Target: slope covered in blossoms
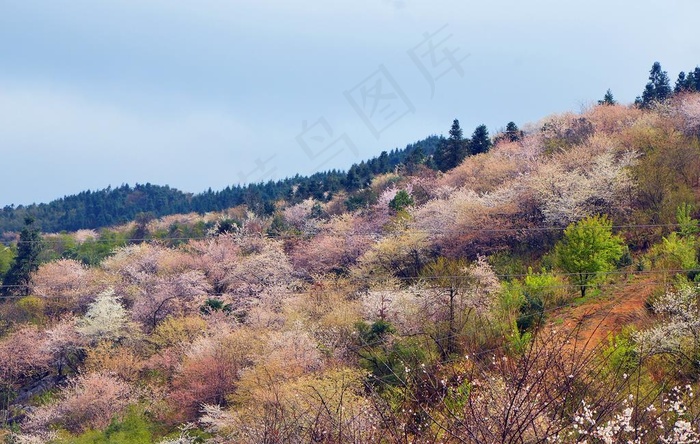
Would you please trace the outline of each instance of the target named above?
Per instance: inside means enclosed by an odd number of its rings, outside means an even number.
[[[4,295],[0,308],[0,436],[10,442],[306,443],[697,442],[700,437],[700,407],[695,400],[700,352],[698,189],[700,185],[700,94],[687,93],[647,109],[615,105],[595,105],[579,114],[565,113],[528,125],[518,138],[495,137],[495,146],[443,173],[428,167],[429,159],[379,175],[359,190],[339,192],[330,199],[278,200],[270,216],[241,205],[218,213],[181,215],[141,221],[103,231],[44,235],[39,268]],[[635,300],[635,315],[627,317],[617,307],[627,300]],[[596,307],[594,329],[585,311]]]

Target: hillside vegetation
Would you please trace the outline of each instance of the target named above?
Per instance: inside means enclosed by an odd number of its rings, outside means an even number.
[[[198,194],[186,193],[170,187],[147,184],[125,185],[96,191],[88,191],[58,199],[47,204],[11,205],[0,209],[0,232],[21,230],[25,217],[33,217],[44,232],[76,231],[82,229],[97,229],[131,221],[140,216],[160,217],[170,215],[193,212],[203,213],[223,210],[243,204],[258,214],[269,215],[274,211],[274,201],[281,198],[294,203],[309,198],[327,202],[340,190],[354,191],[363,186],[375,175],[392,171],[399,164],[411,164],[411,155],[427,156],[433,153],[440,139],[435,135],[409,145],[402,149],[394,149],[379,156],[352,166],[347,172],[331,171],[317,173],[307,177],[296,176],[291,178],[263,183],[231,186],[219,191],[208,190]]]
[[[699,264],[700,238],[700,94],[684,84],[662,97],[651,70],[650,87],[634,106],[617,106],[611,96],[579,113],[557,114],[520,129],[513,125],[491,138],[480,129],[464,140],[458,121],[430,153],[417,153],[358,181],[352,172],[345,173],[346,186],[317,196],[290,180],[290,188],[265,206],[236,205],[205,214],[153,215],[111,228],[41,235],[33,219],[22,220],[22,232],[5,238],[13,247],[0,250],[0,275],[4,275],[0,322],[0,438],[12,443],[378,443],[699,442],[700,406],[697,402],[700,354]]]

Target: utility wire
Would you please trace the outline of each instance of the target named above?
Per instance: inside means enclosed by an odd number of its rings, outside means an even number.
[[[512,228],[485,228],[481,226],[468,226],[460,225],[459,229],[434,228],[415,228],[411,227],[406,230],[394,231],[370,230],[347,230],[319,229],[315,234],[328,234],[347,237],[358,237],[362,236],[375,237],[385,237],[401,235],[407,232],[422,233],[432,235],[459,235],[489,233],[523,233],[553,231],[564,231],[568,227],[558,226],[548,226]],[[61,244],[73,241],[78,245],[88,242],[107,243],[129,243],[146,242],[155,243],[173,241],[182,241],[216,239],[218,236],[189,236],[167,237],[102,239],[101,237],[91,238],[78,242],[72,238],[66,239],[55,239],[61,234],[46,233],[41,240],[33,241],[26,241],[18,240],[14,243],[21,244],[43,243],[54,244]],[[613,225],[612,229],[617,231],[626,230],[636,230],[656,228],[678,228],[680,224],[670,223],[666,224],[629,224]]]

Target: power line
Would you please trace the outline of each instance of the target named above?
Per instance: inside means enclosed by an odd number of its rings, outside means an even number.
[[[459,235],[489,233],[522,233],[556,231],[565,231],[567,227],[561,226],[545,226],[502,228],[485,228],[481,226],[470,226],[460,225],[460,229],[432,228],[420,228],[410,227],[406,230],[396,231],[384,231],[380,228],[376,230],[350,230],[344,232],[330,228],[326,229],[320,229],[313,235],[324,234],[329,234],[341,237],[365,236],[372,237],[386,237],[407,233],[422,233],[432,235]],[[87,242],[110,243],[120,244],[146,242],[153,243],[175,241],[183,241],[215,239],[219,236],[187,236],[169,237],[165,237],[104,239],[100,237],[88,239],[78,242],[71,238],[78,246]],[[664,228],[668,229],[682,226],[676,223],[668,223],[666,224],[628,224],[612,225],[612,230],[634,230],[658,228]],[[53,239],[61,234],[45,233],[40,241],[27,241],[17,240],[15,244],[23,244],[42,243],[57,244],[66,243],[67,239]],[[69,232],[66,236],[72,236]]]
[[[605,271],[594,273],[582,273],[587,275],[594,274],[597,276],[634,275],[672,275],[686,273],[700,273],[700,267],[693,269],[663,269],[651,270],[629,271],[621,270]],[[463,275],[432,275],[412,277],[402,277],[392,276],[387,278],[387,280],[413,281],[432,280],[460,280],[469,279],[469,274]],[[494,276],[500,279],[507,280],[514,278],[520,278],[534,275],[527,273],[513,273],[511,274],[494,274]],[[572,283],[568,284],[559,284],[547,286],[547,288],[558,287],[594,287],[606,284],[581,284]],[[31,288],[32,284],[13,284],[11,285],[0,285],[0,288]],[[552,272],[553,277],[562,277],[577,276],[581,273],[570,273]],[[429,287],[435,289],[445,288],[445,286]],[[376,291],[388,291],[391,289],[379,289]],[[229,293],[220,293],[224,295]]]

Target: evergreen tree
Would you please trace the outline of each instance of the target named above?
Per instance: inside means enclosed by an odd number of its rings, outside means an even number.
[[[492,142],[489,136],[488,130],[486,126],[482,124],[477,127],[474,132],[471,139],[469,146],[469,151],[471,155],[474,155],[487,152],[492,146]]]
[[[467,143],[463,138],[463,134],[458,120],[455,119],[450,130],[448,139],[442,139],[434,155],[435,164],[439,170],[445,172],[457,166],[463,161],[467,154]]]
[[[394,211],[397,212],[404,210],[407,206],[413,206],[415,202],[408,192],[404,190],[399,190],[393,199],[389,203],[389,208]]]
[[[426,157],[421,146],[418,145],[409,152],[407,157],[405,161],[406,172],[409,174],[413,174],[417,169],[418,165],[425,163]]]
[[[688,81],[689,90],[697,92],[700,92],[700,67],[696,67],[693,71],[688,74],[687,83]]]
[[[42,239],[39,231],[34,225],[34,219],[28,216],[25,220],[25,225],[20,234],[20,238],[17,247],[17,254],[11,267],[7,272],[3,281],[2,291],[2,295],[28,295],[31,278],[31,274],[39,269],[39,258],[42,248]]]
[[[599,106],[600,105],[613,105],[617,104],[610,89],[608,89],[603,99],[598,101]]]
[[[638,97],[636,103],[640,104],[642,108],[649,108],[654,102],[663,102],[671,96],[672,92],[669,79],[666,71],[663,71],[659,62],[655,62],[650,71],[649,80],[642,95],[641,100]]]
[[[519,141],[522,137],[522,131],[520,131],[518,127],[515,123],[511,121],[507,124],[506,129],[505,135],[507,139],[508,140],[512,142]]]
[[[378,165],[377,170],[378,168],[378,173],[381,174],[388,172],[390,169],[389,155],[386,151],[382,151],[379,157],[377,163]]]
[[[449,148],[447,140],[443,137],[440,142],[433,156],[433,162],[436,168],[437,169],[444,172],[452,168],[452,164],[450,160],[450,155]]]
[[[678,76],[674,89],[674,93],[679,93],[683,92],[687,90],[687,81],[685,72],[681,71]]]
[[[693,71],[689,71],[687,76],[685,72],[680,72],[674,88],[674,93],[691,92],[700,92],[700,67],[696,67]]]
[[[349,170],[346,176],[344,184],[348,191],[354,191],[360,189],[362,186],[362,180],[359,174],[359,169],[357,165],[353,165]]]

